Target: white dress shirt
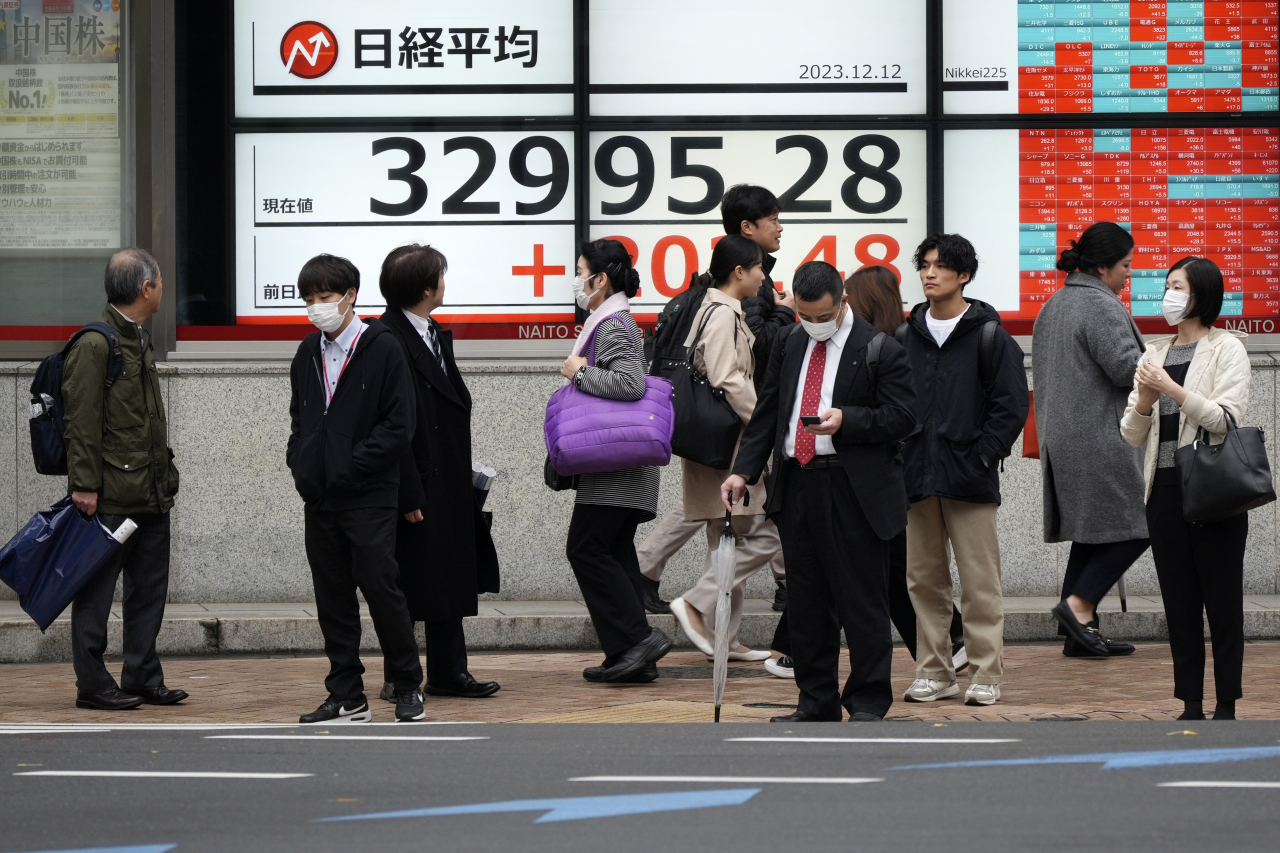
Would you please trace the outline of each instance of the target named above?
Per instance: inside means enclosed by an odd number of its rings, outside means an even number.
[[[421,337],[429,350],[436,359],[439,360],[439,354],[436,350],[434,343],[434,337],[432,333],[429,319],[425,318],[403,308],[402,311],[411,324]]]
[[[331,342],[323,332],[320,337],[323,381],[326,385],[325,392],[325,405],[327,409],[337,386],[342,370],[353,352],[358,338],[366,326],[356,315],[343,331]]]
[[[809,337],[806,351],[800,370],[797,388],[784,444],[785,455],[789,458],[795,458],[795,446],[796,430],[799,420],[805,384],[811,357],[815,346],[827,346],[827,356],[821,388],[819,405],[816,414],[820,415],[831,407],[834,385],[844,346],[853,327],[853,310],[845,307],[843,320],[837,331],[828,341],[820,343]],[[815,437],[815,455],[835,455],[835,450],[831,436],[819,435]]]

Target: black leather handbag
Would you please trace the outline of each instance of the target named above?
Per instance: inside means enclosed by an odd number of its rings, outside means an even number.
[[[563,491],[576,489],[578,484],[577,476],[570,476],[560,475],[555,468],[548,453],[544,462],[544,481],[547,487],[554,491]]]
[[[675,364],[669,376],[673,386],[675,419],[672,446],[673,454],[714,469],[726,470],[731,466],[743,423],[721,389],[713,387],[705,374],[697,370],[694,363],[697,347],[712,312],[720,305],[713,302],[704,315],[684,360]]]
[[[1206,441],[1207,433],[1201,427],[1193,444],[1176,450],[1175,459],[1182,490],[1183,515],[1185,522],[1203,524],[1216,522],[1277,500],[1264,443],[1264,431],[1256,427],[1239,428],[1230,413],[1224,408],[1228,430],[1222,444],[1212,445]]]

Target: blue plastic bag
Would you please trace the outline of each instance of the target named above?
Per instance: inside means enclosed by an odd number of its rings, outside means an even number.
[[[0,579],[18,593],[21,608],[37,623],[43,633],[66,608],[85,585],[120,550],[121,545],[98,519],[81,514],[69,496],[57,502],[50,510],[38,512],[0,551]]]

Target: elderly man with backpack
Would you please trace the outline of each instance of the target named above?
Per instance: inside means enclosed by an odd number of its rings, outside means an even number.
[[[96,515],[113,531],[128,518],[138,525],[115,558],[82,589],[72,603],[72,651],[77,683],[76,707],[100,710],[126,710],[143,704],[170,705],[187,699],[187,692],[166,688],[155,644],[165,607],[170,560],[170,514],[180,481],[168,443],[166,416],[153,356],[151,337],[141,324],[159,310],[164,286],[156,259],[140,248],[119,250],[108,262],[103,280],[108,303],[90,329],[79,332],[66,351],[61,385],[68,488],[77,507],[87,515]],[[108,622],[116,581],[123,571],[123,670],[119,685],[103,664]]]
[[[773,253],[779,250],[783,228],[779,221],[780,205],[774,194],[764,187],[743,184],[732,186],[724,196],[720,206],[725,233],[744,237],[757,243],[764,252],[764,279],[756,295],[741,301],[745,322],[754,337],[755,383],[757,388],[767,369],[769,357],[779,332],[796,323],[794,300],[788,292],[776,289],[770,273],[776,262]],[[682,501],[663,518],[637,549],[644,587],[644,605],[649,613],[668,613],[671,607],[659,597],[660,579],[668,560],[705,527],[705,522],[686,520]],[[682,361],[686,358],[685,344],[692,329],[692,320],[702,306],[707,288],[696,284],[696,276],[688,289],[671,300],[660,315],[654,341],[651,374],[669,376],[671,360]],[[778,587],[774,609],[780,611],[784,608],[786,599],[782,558],[780,550],[769,564]]]

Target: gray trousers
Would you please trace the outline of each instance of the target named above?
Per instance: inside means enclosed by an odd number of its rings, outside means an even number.
[[[85,693],[102,693],[118,687],[126,692],[142,689],[153,689],[163,685],[163,674],[156,648],[156,639],[161,626],[167,595],[170,560],[170,514],[166,512],[154,514],[133,514],[129,516],[138,526],[114,559],[89,581],[72,603],[72,649],[77,688]],[[120,685],[102,663],[107,643],[107,631],[116,581],[124,573],[122,610],[124,663]],[[126,516],[99,513],[100,520],[113,531],[125,520]]]
[[[636,549],[642,575],[653,581],[659,581],[670,558],[683,548],[694,536],[706,528],[707,522],[699,520],[691,521],[685,519],[683,499],[665,516]],[[785,581],[785,564],[781,549],[769,561],[769,567],[775,581]]]

